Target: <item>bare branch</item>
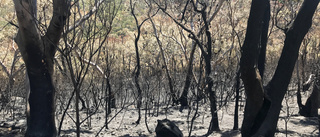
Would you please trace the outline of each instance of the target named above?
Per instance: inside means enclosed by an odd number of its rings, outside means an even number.
[[[107,76],[104,72],[99,65],[94,62],[91,61],[87,59],[84,59],[84,58],[80,56],[79,52],[75,50],[79,50],[79,47],[72,48],[72,47],[69,43],[65,43],[73,50],[71,51],[75,51],[73,53],[76,55],[77,59],[81,61],[82,62],[94,67],[94,69],[96,69],[99,73],[103,75],[104,78],[107,78]]]
[[[104,2],[107,0],[101,0],[99,1],[98,1],[94,7],[85,15],[80,19],[76,21],[74,25],[70,26],[67,30],[66,29],[64,33],[68,33],[72,31],[76,28],[78,27],[92,16],[97,11],[99,6]]]
[[[0,61],[0,66],[3,68],[1,69],[5,71],[4,72],[8,75],[6,76],[10,76],[10,73],[6,66],[5,66],[3,62]]]
[[[220,10],[223,4],[223,2],[227,1],[225,0],[220,0],[218,4],[217,3],[217,8],[216,8],[214,13],[212,15],[208,20],[208,22],[210,22],[215,18],[217,14]]]
[[[190,33],[189,37],[194,40],[195,40],[195,41],[198,45],[203,54],[206,56],[207,54],[203,46],[203,44],[193,30],[189,29],[184,25],[171,16],[167,11],[166,13],[166,9],[162,8],[159,4],[155,2],[156,4],[159,8],[164,13],[173,20],[176,24],[189,33]]]

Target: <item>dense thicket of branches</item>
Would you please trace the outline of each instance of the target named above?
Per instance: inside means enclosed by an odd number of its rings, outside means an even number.
[[[143,118],[150,133],[148,118],[168,113],[170,109],[179,107],[180,113],[188,111],[188,132],[191,137],[194,128],[193,123],[203,115],[201,107],[209,108],[211,121],[205,121],[208,125],[206,136],[220,130],[219,120],[223,111],[234,104],[235,117],[233,130],[238,130],[238,116],[244,112],[241,132],[243,136],[274,136],[283,100],[287,94],[297,99],[300,112],[294,112],[306,116],[318,116],[319,68],[319,13],[316,9],[320,0],[289,1],[267,0],[215,0],[211,1],[193,0],[115,0],[81,1],[55,0],[48,2],[33,0],[14,0],[0,5],[0,13],[6,20],[0,20],[0,50],[6,51],[0,54],[0,111],[10,110],[13,119],[16,112],[13,97],[24,97],[27,101],[27,125],[26,136],[58,136],[63,134],[65,119],[70,118],[74,123],[77,135],[81,136],[81,129],[85,126],[91,127],[92,117],[104,111],[104,126],[96,134],[102,133],[104,128],[109,129],[108,124],[117,118],[119,113],[133,107],[138,111],[137,126]],[[3,8],[15,9],[15,14],[2,11]],[[304,104],[302,97],[309,97]],[[246,106],[244,111],[237,107]],[[311,94],[301,94],[311,90]]]

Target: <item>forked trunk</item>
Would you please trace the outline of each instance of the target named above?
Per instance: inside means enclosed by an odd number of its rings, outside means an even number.
[[[281,108],[281,104],[288,87],[297,58],[300,46],[303,39],[306,34],[311,26],[312,22],[312,18],[315,11],[320,0],[305,0],[302,5],[297,16],[294,21],[291,25],[286,32],[286,36],[283,49],[274,75],[271,80],[268,84],[265,89],[265,95],[264,99],[257,100],[255,94],[260,93],[262,89],[256,89],[253,87],[260,87],[261,80],[257,83],[246,83],[245,81],[249,79],[248,74],[253,74],[252,70],[247,72],[249,72],[246,77],[242,71],[242,77],[245,85],[247,96],[247,101],[244,120],[242,130],[242,136],[265,136],[270,137],[274,136]],[[249,29],[250,27],[257,28],[249,24],[252,12],[257,13],[257,9],[261,9],[258,7],[253,7],[257,2],[261,5],[260,1],[253,0],[252,5],[251,11],[248,23],[248,28],[247,33],[250,33]],[[253,102],[247,102],[251,99],[254,99],[260,102],[264,100],[259,110],[251,109],[251,111],[247,111],[247,107],[250,106],[258,107],[257,103]],[[243,59],[248,59],[248,54],[254,55],[254,52],[246,53],[246,51],[252,51],[252,48],[248,48],[245,44],[242,48],[243,53],[242,56]],[[253,121],[248,121],[246,115],[252,115],[252,117],[255,117]],[[250,35],[246,34],[246,39],[252,40],[254,35]],[[251,78],[254,79],[259,75],[257,70],[255,75],[251,75]],[[243,66],[249,66],[242,63],[241,68],[244,72]],[[256,116],[251,114],[256,111]],[[250,56],[255,59],[256,59],[256,56]],[[255,16],[256,20],[259,16]],[[252,128],[244,128],[247,126]],[[245,62],[248,60],[242,60]]]
[[[37,0],[14,0],[15,9],[19,25],[19,31],[15,39],[27,68],[27,72],[29,79],[30,90],[27,107],[27,130],[25,136],[28,137],[55,137],[57,134],[55,124],[55,110],[54,106],[55,104],[54,100],[55,90],[52,82],[53,66],[53,60],[63,29],[65,22],[69,15],[68,11],[70,4],[65,0],[53,0],[53,15],[45,35],[41,37],[37,24]]]

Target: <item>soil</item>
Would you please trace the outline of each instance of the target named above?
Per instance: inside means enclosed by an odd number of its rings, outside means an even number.
[[[180,129],[185,137],[189,135],[190,122],[194,114],[196,109],[193,105],[191,112],[187,109],[180,112],[178,106],[174,107],[160,107],[158,117],[155,109],[148,110],[147,114],[148,116],[146,121],[145,118],[145,110],[142,110],[142,118],[140,124],[136,125],[135,123],[138,118],[138,112],[133,104],[122,109],[118,108],[113,110],[108,119],[112,121],[108,124],[108,129],[104,128],[105,118],[105,111],[99,109],[91,118],[84,121],[81,126],[81,136],[86,137],[92,137],[96,136],[107,137],[112,137],[116,136],[121,137],[139,137],[148,136],[152,137],[156,136],[154,131],[157,124],[157,120],[166,118],[174,122]],[[275,136],[280,137],[284,136],[299,137],[305,136],[310,137],[319,135],[318,126],[318,118],[314,117],[308,118],[298,115],[298,110],[295,99],[292,98],[287,100],[288,105],[286,105],[286,98],[284,101],[277,127],[277,132]],[[1,111],[0,116],[0,136],[9,137],[22,137],[26,129],[26,119],[24,115],[24,104],[23,106],[24,99],[17,97],[15,97],[16,102],[15,109],[11,109],[14,111]],[[218,112],[219,122],[221,131],[212,133],[210,136],[215,137],[240,137],[241,135],[239,130],[232,130],[234,121],[233,122],[234,108],[234,102],[230,102],[227,106],[221,107]],[[210,108],[207,104],[201,104],[198,111],[198,115],[193,123],[193,128],[190,136],[202,136],[206,134],[211,119]],[[71,107],[64,121],[61,133],[61,136],[66,137],[72,137],[76,136],[76,127],[71,117],[75,117],[75,112]],[[85,119],[90,111],[88,108],[81,111],[81,119]],[[239,113],[239,125],[241,126],[243,115],[243,107],[241,107]],[[57,126],[59,122],[62,114],[60,112],[57,116]]]

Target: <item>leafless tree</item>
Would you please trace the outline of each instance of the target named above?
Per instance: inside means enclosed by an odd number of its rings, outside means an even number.
[[[217,14],[224,0],[219,0],[221,1],[214,2],[190,1],[186,1],[185,5],[187,5],[185,7],[191,6],[194,11],[198,16],[199,14],[199,20],[201,21],[198,33],[194,32],[193,30],[189,28],[180,21],[177,19],[172,15],[168,13],[167,8],[167,3],[162,4],[155,2],[162,11],[173,20],[173,21],[187,32],[189,33],[189,37],[195,41],[196,45],[200,48],[202,57],[204,58],[205,70],[205,84],[204,89],[209,96],[211,110],[212,118],[208,131],[207,135],[211,134],[213,131],[217,131],[220,130],[219,128],[217,112],[216,99],[215,91],[213,91],[213,80],[211,76],[212,69],[212,65],[211,61],[212,57],[212,49],[213,45],[212,36],[209,28],[210,24],[210,23]],[[212,8],[211,4],[217,4],[218,6],[214,11]],[[184,16],[186,12],[184,9],[182,13],[182,18],[179,20],[184,20]],[[215,63],[219,62],[220,59]]]
[[[133,3],[132,0],[130,0],[130,7],[132,16],[134,17],[137,29],[137,35],[135,35],[135,41],[134,41],[136,56],[136,63],[134,79],[136,88],[137,88],[138,93],[137,98],[137,103],[138,115],[139,115],[137,120],[136,123],[137,124],[139,124],[141,119],[141,115],[142,97],[142,90],[140,86],[139,79],[141,67],[140,63],[140,59],[139,48],[138,43],[140,38],[141,32],[141,27],[149,18],[144,19],[140,24],[137,18],[134,9],[135,11],[135,4],[137,3]]]

